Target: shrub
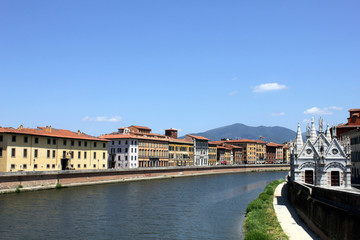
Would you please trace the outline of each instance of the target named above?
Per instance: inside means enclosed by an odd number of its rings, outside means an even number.
[[[263,202],[262,200],[257,198],[258,199],[256,199],[248,205],[246,209],[246,213],[248,213],[256,209],[262,209],[263,207]]]
[[[59,183],[57,184],[56,185],[56,189],[61,189],[62,187],[63,186]]]
[[[252,231],[246,234],[245,238],[243,239],[246,240],[269,240],[271,239],[269,235],[263,232],[258,230],[253,230],[255,231]]]

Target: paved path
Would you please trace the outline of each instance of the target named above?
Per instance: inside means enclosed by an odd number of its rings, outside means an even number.
[[[273,203],[276,214],[279,222],[281,226],[284,231],[289,237],[289,239],[294,240],[320,239],[310,230],[304,222],[300,219],[295,210],[290,204],[287,198],[287,188],[286,183],[284,183],[279,185],[275,190]]]

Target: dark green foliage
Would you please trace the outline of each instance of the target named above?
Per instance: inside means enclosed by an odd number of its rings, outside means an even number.
[[[250,232],[245,236],[244,240],[269,240],[271,239],[269,235],[265,233],[258,230],[255,230]]]

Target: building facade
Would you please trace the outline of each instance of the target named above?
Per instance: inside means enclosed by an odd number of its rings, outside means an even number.
[[[217,164],[217,145],[210,142],[208,143],[209,147],[209,165],[211,165],[212,166]]]
[[[226,143],[237,146],[240,146],[242,149],[242,162],[245,164],[251,164],[264,163],[266,158],[266,144],[264,141],[260,140],[239,139],[238,139],[234,140],[227,140]]]
[[[75,132],[67,130],[51,128],[51,126],[43,127],[39,127],[35,129],[20,127],[16,129],[12,128],[0,128],[0,171],[4,172],[15,171],[49,171],[73,169],[79,170],[88,169],[104,169],[108,168],[107,159],[107,140],[102,139],[88,135],[79,131]]]
[[[350,109],[349,112],[349,118],[347,118],[347,123],[337,125],[333,130],[339,137],[339,139],[344,140],[347,138],[351,139],[350,140],[351,149],[352,175],[353,182],[360,183],[360,134],[359,130],[360,128],[360,109]]]
[[[322,118],[319,122],[319,135],[317,135],[314,123],[314,119],[312,119],[311,128],[307,128],[307,139],[304,144],[301,133],[300,125],[298,125],[297,134],[295,140],[290,149],[291,155],[291,179],[295,181],[323,187],[333,186],[340,187],[351,187],[351,177],[350,142],[344,141],[339,141],[335,136],[331,137],[329,126],[325,133],[323,130]]]
[[[193,165],[194,160],[194,147],[193,142],[185,139],[174,139],[170,138],[169,141],[169,162],[168,166],[189,166]]]
[[[186,139],[192,141],[194,146],[194,166],[208,166],[209,164],[209,150],[208,139],[204,137],[193,135],[186,135]]]

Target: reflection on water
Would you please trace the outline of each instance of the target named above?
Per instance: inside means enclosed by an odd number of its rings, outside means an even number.
[[[246,207],[263,189],[266,184],[276,179],[285,177],[286,172],[268,172],[264,173],[243,173],[194,177],[101,185],[55,190],[16,194],[0,195],[0,239],[144,239],[242,239],[241,227]]]

